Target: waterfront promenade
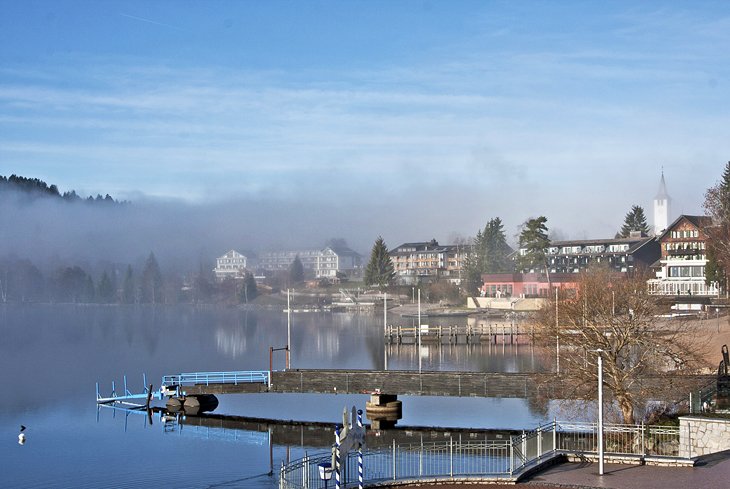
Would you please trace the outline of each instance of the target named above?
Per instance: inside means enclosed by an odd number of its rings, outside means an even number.
[[[488,483],[475,483],[463,484],[447,482],[445,483],[417,484],[406,486],[391,485],[387,487],[414,487],[446,489],[493,489],[499,487],[523,487],[527,489],[553,489],[562,487],[568,489],[666,489],[725,488],[730,487],[730,451],[700,457],[696,467],[665,467],[617,464],[606,464],[603,477],[598,474],[598,464],[593,462],[573,463],[567,462],[550,467],[515,485],[504,485]]]

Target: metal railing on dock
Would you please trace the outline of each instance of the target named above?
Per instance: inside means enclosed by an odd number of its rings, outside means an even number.
[[[454,343],[464,342],[468,343],[475,342],[489,342],[497,344],[509,344],[524,343],[533,336],[532,331],[515,324],[482,324],[478,325],[438,325],[404,326],[388,325],[384,330],[385,339],[390,343],[415,343],[420,335],[421,341],[430,341]]]
[[[173,375],[165,375],[162,379],[162,384],[168,386],[204,385],[217,384],[230,384],[259,383],[268,384],[269,378],[269,371],[232,371],[230,372],[202,372],[184,373]]]
[[[557,456],[574,454],[580,456],[595,455],[598,449],[597,442],[598,426],[594,423],[568,423],[555,421],[538,427],[536,430],[513,436],[508,440],[482,441],[478,442],[453,440],[412,444],[398,444],[394,441],[391,447],[368,449],[363,452],[364,480],[367,485],[391,481],[448,480],[463,479],[503,481],[515,481],[528,471]],[[638,459],[653,456],[679,460],[679,427],[612,425],[604,425],[605,453],[607,457],[632,457]],[[331,453],[311,457],[307,456],[281,467],[279,489],[317,489],[325,487],[325,481],[320,479],[319,465],[331,462]],[[342,487],[358,487],[357,453],[352,452],[343,457]]]

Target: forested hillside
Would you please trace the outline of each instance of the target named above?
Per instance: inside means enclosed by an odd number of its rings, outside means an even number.
[[[37,178],[29,178],[13,174],[8,177],[0,175],[0,194],[12,191],[18,192],[32,198],[49,198],[58,199],[70,202],[78,202],[83,201],[91,203],[119,204],[124,202],[119,202],[114,199],[108,194],[103,197],[98,193],[96,197],[90,196],[84,199],[73,190],[68,191],[61,193],[55,184],[49,185],[45,182]]]

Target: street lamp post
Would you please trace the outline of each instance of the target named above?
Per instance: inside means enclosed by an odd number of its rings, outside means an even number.
[[[556,303],[555,305],[556,309],[555,314],[556,314],[555,318],[556,336],[556,373],[559,374],[560,372],[559,350],[560,346],[559,339],[559,308],[558,310],[559,304],[558,289],[556,286],[555,291],[555,299]]]
[[[604,451],[603,434],[604,430],[603,423],[603,363],[602,354],[603,350],[599,349],[595,351],[598,353],[598,442],[599,448],[598,452],[599,460],[599,475],[604,475]]]
[[[417,336],[418,342],[417,353],[418,357],[419,367],[419,375],[422,370],[421,347],[421,290],[419,286],[418,293],[418,338]]]

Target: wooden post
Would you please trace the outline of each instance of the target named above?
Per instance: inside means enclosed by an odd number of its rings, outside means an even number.
[[[150,406],[151,399],[152,395],[153,385],[151,384],[150,383],[149,387],[146,400],[146,409],[149,410]]]

